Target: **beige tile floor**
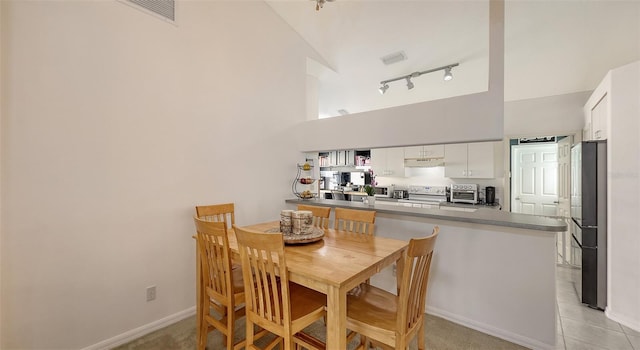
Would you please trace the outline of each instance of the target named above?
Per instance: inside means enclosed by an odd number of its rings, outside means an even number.
[[[599,350],[603,349],[618,350],[640,350],[640,332],[635,331],[607,318],[602,311],[592,309],[581,304],[571,278],[572,268],[559,265],[556,272],[557,292],[557,311],[558,316],[556,349],[577,350]]]

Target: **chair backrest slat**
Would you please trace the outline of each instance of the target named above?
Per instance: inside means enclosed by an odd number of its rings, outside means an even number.
[[[217,222],[207,221],[194,217],[194,221],[196,226],[198,245],[203,282],[207,289],[207,293],[223,304],[227,304],[228,298],[233,298],[233,275],[231,272],[231,261],[228,249],[229,246],[227,232],[223,222]]]
[[[207,221],[220,222],[224,222],[228,231],[235,223],[235,214],[234,203],[225,203],[223,204],[208,205],[200,206],[196,206],[196,216],[201,219]]]
[[[404,269],[401,278],[400,294],[399,296],[397,326],[401,333],[405,333],[419,322],[423,314],[425,306],[426,293],[431,263],[436,239],[439,233],[439,227],[435,225],[432,235],[424,238],[411,239],[406,253],[403,257],[404,261]]]
[[[329,219],[331,211],[331,207],[323,207],[307,205],[300,204],[297,206],[297,210],[303,210],[312,212],[313,220],[313,226],[325,229],[327,229],[329,225]]]
[[[284,241],[281,233],[266,233],[244,229],[234,226],[243,266],[243,275],[245,283],[246,309],[247,315],[251,314],[268,321],[280,327],[290,324],[291,316],[290,311],[289,284],[284,255]]]
[[[376,212],[369,210],[363,210],[340,208],[335,208],[335,214],[334,229],[363,234],[373,235],[374,232]]]

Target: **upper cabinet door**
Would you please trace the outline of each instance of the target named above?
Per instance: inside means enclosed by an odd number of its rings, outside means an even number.
[[[401,177],[405,177],[404,160],[404,147],[397,147],[395,148],[387,148],[387,169],[390,174],[386,176]]]
[[[401,147],[397,148],[393,148],[371,149],[371,167],[373,170],[375,175],[386,177],[404,177],[404,148]]]
[[[454,178],[495,178],[495,149],[499,144],[492,142],[483,142],[481,143],[457,144],[451,144],[445,145],[445,177]]]
[[[404,147],[404,158],[412,159],[413,158],[422,158],[423,150],[424,150],[423,146],[410,146],[408,147]]]
[[[607,139],[607,133],[608,111],[608,94],[605,94],[591,110],[591,127],[592,131],[591,140],[602,140]]]
[[[443,158],[445,149],[444,145],[430,145],[426,146],[418,146],[404,147],[404,158],[411,158],[415,159],[416,158],[420,159],[431,158]]]
[[[445,177],[452,178],[463,178],[467,177],[467,144],[448,144],[444,146],[445,170]]]
[[[484,142],[482,143],[472,143],[468,144],[468,151],[467,174],[468,178],[494,178],[495,161],[494,142]]]

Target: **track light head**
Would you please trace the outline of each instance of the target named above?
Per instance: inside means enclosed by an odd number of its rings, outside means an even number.
[[[379,89],[380,94],[385,94],[386,91],[389,87],[390,86],[386,83],[384,83]]]
[[[446,69],[445,67],[445,73],[443,78],[445,81],[449,81],[453,79],[453,77],[451,71],[451,67],[447,67]]]
[[[407,82],[407,86],[408,90],[413,89],[414,87],[413,81],[412,83],[410,76],[406,78]]]

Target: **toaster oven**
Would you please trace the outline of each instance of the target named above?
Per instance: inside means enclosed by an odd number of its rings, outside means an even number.
[[[377,197],[385,197],[389,198],[393,197],[393,194],[394,190],[393,186],[381,186],[379,187],[374,187],[375,192],[374,196]]]
[[[453,203],[461,203],[478,204],[478,184],[452,184],[450,191],[450,201]]]

